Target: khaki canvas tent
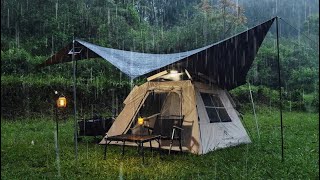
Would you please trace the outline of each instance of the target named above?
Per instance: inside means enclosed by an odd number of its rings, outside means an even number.
[[[108,136],[112,136],[121,134],[132,133],[141,133],[139,129],[135,132],[133,128],[138,127],[137,122],[138,115],[145,117],[143,113],[148,113],[147,122],[148,126],[154,127],[157,115],[165,116],[180,115],[184,115],[182,138],[182,149],[196,154],[204,154],[213,150],[237,145],[243,143],[251,143],[250,139],[246,131],[241,122],[232,102],[233,102],[227,91],[215,86],[211,86],[207,84],[199,82],[195,82],[190,80],[182,80],[180,81],[147,82],[139,86],[135,86],[124,102],[125,106],[108,132]],[[162,141],[160,146],[164,149],[169,149],[169,141]],[[179,150],[179,146],[174,144],[171,150]],[[122,144],[122,142],[111,142],[111,144]],[[154,141],[152,145],[154,148],[158,143]],[[136,143],[126,143],[126,145],[136,145]],[[144,107],[148,109],[148,112],[143,112]],[[104,139],[99,144],[105,144]],[[150,146],[147,142],[145,146]],[[143,129],[142,133],[146,133]]]
[[[226,90],[230,90],[246,83],[246,76],[262,43],[272,24],[276,21],[279,87],[280,101],[281,103],[281,89],[278,32],[278,21],[279,17],[274,17],[254,27],[233,36],[207,46],[189,51],[169,54],[159,54],[143,53],[109,48],[103,47],[77,39],[74,40],[38,66],[43,67],[66,62],[73,61],[73,77],[74,81],[73,92],[75,139],[74,137],[76,156],[77,158],[77,100],[76,91],[77,61],[100,57],[104,59],[132,79],[143,76],[150,76],[166,70],[174,69],[189,72],[192,76],[196,76],[200,79],[205,79],[208,83],[202,84],[192,80],[165,82],[154,82],[150,81],[138,87],[134,88],[124,103],[125,107],[109,131],[109,135],[115,135],[128,132],[127,125],[134,125],[134,119],[141,108],[139,103],[145,103],[146,99],[152,88],[166,89],[167,85],[174,90],[178,87],[182,89],[180,97],[182,108],[181,113],[185,115],[185,119],[183,126],[190,128],[184,135],[183,143],[184,149],[195,153],[202,154],[212,150],[242,143],[248,143],[250,141],[236,113]],[[212,119],[210,116],[214,116],[214,112],[208,109],[213,109],[217,110],[217,114],[221,113],[230,120],[221,120],[221,115],[216,115],[219,119]],[[283,142],[282,107],[280,103],[281,126],[282,156],[283,158]],[[167,96],[168,102],[173,102],[173,96]],[[166,113],[166,111],[160,109],[158,113]],[[220,101],[215,105],[214,100]],[[227,121],[218,123],[217,120],[222,121]],[[169,107],[174,105],[163,105]]]

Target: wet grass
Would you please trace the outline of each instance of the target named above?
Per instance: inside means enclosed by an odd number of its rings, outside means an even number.
[[[281,145],[279,111],[258,111],[260,134],[259,140],[252,113],[247,112],[244,122],[251,136],[253,143],[216,151],[203,155],[194,155],[189,153],[158,156],[157,152],[146,151],[146,163],[142,165],[142,160],[138,155],[135,147],[126,147],[126,154],[121,157],[121,146],[109,146],[107,160],[103,160],[103,147],[96,144],[94,139],[90,137],[79,142],[78,161],[75,160],[73,138],[73,124],[72,119],[66,123],[60,122],[59,127],[60,161],[61,175],[60,179],[120,179],[166,179],[291,179],[319,179],[319,114],[298,112],[284,113],[284,120],[285,160],[281,163]],[[1,120],[1,178],[6,179],[59,179],[57,171],[54,140],[55,124],[48,116],[48,119],[30,119],[11,121]]]

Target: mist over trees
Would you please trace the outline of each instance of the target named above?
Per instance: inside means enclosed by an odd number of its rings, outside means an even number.
[[[108,1],[100,0],[82,0],[76,1],[68,0],[64,1],[54,0],[44,2],[35,0],[24,1],[20,0],[2,0],[1,5],[1,49],[6,50],[10,48],[23,48],[35,55],[49,55],[55,52],[74,37],[97,43],[101,45],[121,49],[148,52],[156,52],[161,53],[183,51],[206,45],[217,41],[260,23],[275,16],[279,16],[286,20],[300,31],[309,35],[318,34],[318,8],[319,2],[315,0],[310,1],[292,0],[294,1],[265,0],[260,1],[248,0],[191,0],[175,1],[163,0],[159,1],[137,0]],[[287,25],[282,27],[283,36],[297,36],[299,32]]]

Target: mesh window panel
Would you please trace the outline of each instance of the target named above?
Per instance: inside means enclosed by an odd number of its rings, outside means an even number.
[[[216,108],[212,108],[208,107],[206,109],[208,116],[210,120],[210,123],[216,122],[220,122],[220,120],[216,110]]]
[[[211,95],[212,100],[215,107],[224,107],[219,97],[215,95]]]
[[[206,107],[207,106],[214,106],[214,105],[211,99],[210,94],[206,93],[201,93],[201,96]]]
[[[219,114],[219,116],[221,120],[221,122],[231,122],[231,119],[228,114],[225,108],[217,108],[217,110]]]
[[[201,96],[203,100],[206,110],[207,113],[210,120],[210,123],[221,122],[231,122],[231,119],[228,114],[225,108],[222,103],[221,99],[215,94],[201,93]]]

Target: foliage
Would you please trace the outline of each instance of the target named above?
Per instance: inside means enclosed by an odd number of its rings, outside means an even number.
[[[305,21],[303,25],[302,32],[303,32],[314,41],[318,43],[319,43],[319,14],[315,14],[308,17],[307,21]]]
[[[318,112],[319,110],[318,97],[318,93],[304,94],[299,90],[294,90],[286,93],[282,87],[282,107],[284,111],[303,111]],[[261,106],[267,106],[270,108],[279,108],[280,104],[278,103],[280,102],[279,91],[262,85],[256,86],[250,85],[252,96],[253,101],[257,109]],[[237,111],[247,111],[252,110],[252,103],[250,95],[249,85],[245,84],[234,89],[230,91],[232,97],[236,104]]]
[[[238,0],[237,2],[243,6],[245,10],[245,16],[248,17],[248,25],[253,26],[260,22],[276,16],[278,16],[282,18],[299,30],[301,31],[306,30],[305,26],[305,22],[307,21],[309,17],[319,14],[319,0],[310,0],[306,1],[296,0],[284,0],[280,1],[274,0],[258,0],[260,1],[252,0]],[[281,27],[282,35],[286,37],[295,38],[298,36],[299,32],[295,30],[290,26],[286,25]],[[316,20],[314,26],[315,27],[319,24],[319,20]],[[318,31],[318,29],[313,29],[316,31],[310,30],[314,32]],[[315,38],[318,39],[318,36]]]
[[[59,122],[59,141],[61,178],[57,177],[57,170],[54,135],[55,129],[55,123],[52,118],[28,119],[9,121],[1,119],[1,157],[2,179],[44,179],[116,179],[120,178],[127,179],[216,179],[264,179],[319,179],[319,114],[301,113],[294,112],[290,113],[284,113],[284,162],[281,161],[281,141],[279,115],[273,111],[261,108],[257,111],[260,133],[260,140],[257,135],[255,122],[251,112],[245,113],[243,122],[250,135],[252,143],[215,151],[204,155],[196,155],[189,153],[165,155],[159,156],[158,152],[145,151],[146,163],[142,164],[141,158],[138,154],[136,147],[125,147],[125,156],[121,155],[121,146],[110,145],[108,149],[107,160],[103,160],[103,147],[95,143],[93,138],[85,138],[78,143],[78,161],[75,160],[73,140],[73,119],[68,119],[66,123]]]
[[[12,48],[14,49],[9,49],[9,50],[5,52],[1,51],[1,71],[3,75],[11,74],[14,75],[18,75],[27,74],[31,72],[32,72],[31,65],[29,62],[31,58],[31,56],[26,50],[22,49]]]
[[[44,2],[36,1],[7,0],[1,2],[1,89],[5,92],[3,100],[13,99],[14,101],[9,105],[2,106],[2,111],[12,115],[25,114],[29,100],[39,102],[39,106],[30,109],[42,112],[47,112],[47,106],[41,104],[40,99],[51,93],[52,89],[66,90],[72,87],[72,67],[70,62],[40,69],[36,66],[44,61],[62,47],[74,37],[83,39],[103,46],[120,49],[153,53],[174,53],[198,48],[220,40],[252,26],[252,21],[256,19],[256,15],[250,15],[252,10],[247,3],[238,3],[228,0],[209,1],[205,0],[161,1],[134,0],[113,1],[93,0],[95,1],[80,0],[76,2],[70,0],[62,1],[48,1]],[[308,94],[313,94],[314,99],[309,105],[314,107],[318,106],[316,92],[319,68],[318,55],[314,48],[300,38],[293,35],[284,35],[286,31],[281,25],[280,53],[283,93],[290,95],[299,92],[299,97]],[[124,98],[124,93],[132,86],[129,79],[108,63],[100,59],[78,61],[78,85],[86,99],[93,95],[93,91],[98,92],[112,88],[127,87],[117,96]],[[274,31],[271,31],[259,50],[248,76],[248,81],[255,86],[267,86],[272,91],[278,89],[277,62]],[[318,15],[311,15],[305,19],[304,26],[301,31],[314,37],[318,37],[317,27]],[[262,93],[258,97],[263,105],[268,102],[276,102],[274,95],[270,96]],[[288,96],[291,106],[303,109],[305,101],[295,99]],[[247,98],[242,98],[240,92],[239,96],[244,105],[251,101]],[[145,79],[137,79],[134,83],[141,83]],[[270,5],[264,8],[272,8],[273,3],[264,2]],[[10,108],[15,109],[14,113],[10,112]],[[259,23],[266,19],[259,18]],[[39,93],[39,98],[32,96]],[[251,6],[258,6],[252,2]]]
[[[315,85],[318,80],[319,65],[319,61],[318,52],[311,48],[306,44],[296,44],[296,41],[291,39],[281,38],[280,41],[281,42],[279,51],[280,53],[280,60],[281,82],[283,87],[285,87],[285,91],[291,91],[296,90],[305,91],[306,93],[310,93],[314,92]],[[278,66],[277,53],[275,45],[273,39],[266,39],[266,42],[262,45],[250,70],[248,74],[248,80],[255,85],[265,85],[273,88],[277,88],[279,83],[278,74]]]
[[[253,100],[255,104],[272,107],[278,107],[279,103],[279,95],[278,91],[269,88],[264,86],[258,86],[250,85]],[[243,111],[252,109],[252,108],[249,85],[245,83],[245,85],[240,86],[230,91],[232,97],[236,104],[236,108],[240,111]]]
[[[54,99],[55,99],[54,91],[56,90],[66,96],[68,103],[67,114],[72,114],[73,110],[73,83],[71,79],[60,76],[49,76],[47,80],[36,76],[24,76],[20,77],[12,76],[1,76],[1,117],[12,119],[19,117],[28,117],[50,115],[53,113],[53,107],[55,103]],[[77,101],[79,114],[87,114],[98,113],[100,114],[113,112],[115,107],[120,110],[122,106],[122,102],[130,90],[130,85],[124,81],[121,83],[117,82],[115,83],[106,78],[96,78],[92,79],[92,82],[83,83],[83,79],[79,78],[77,82]],[[119,101],[115,102],[116,98]]]
[[[319,81],[317,81],[315,92],[314,97],[313,97],[311,105],[314,107],[315,107],[315,109],[318,113],[319,111]]]

